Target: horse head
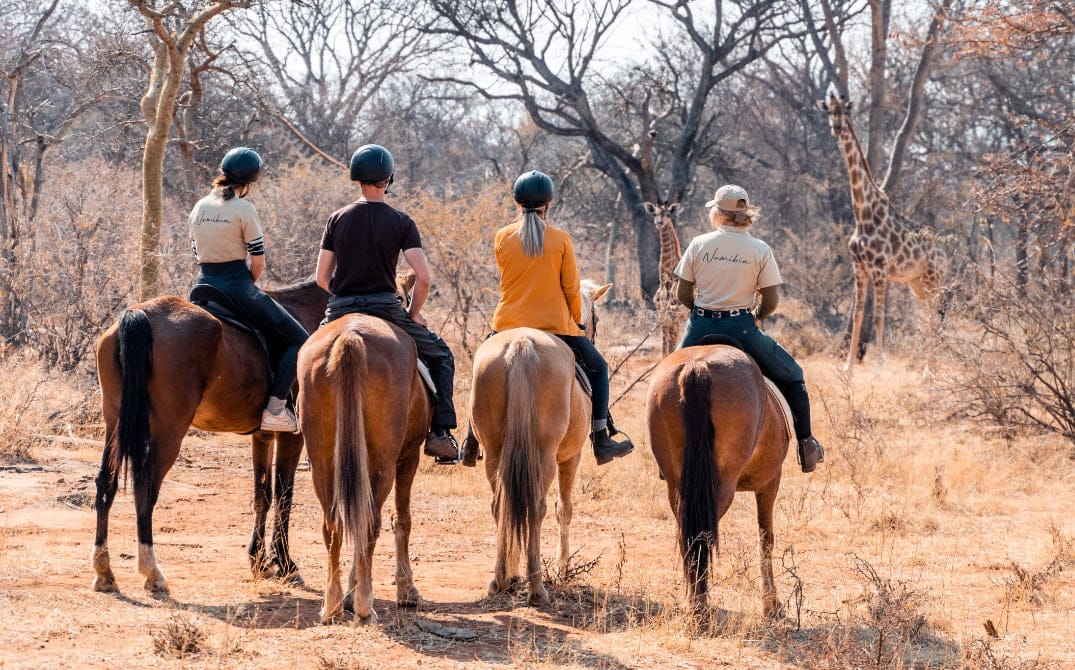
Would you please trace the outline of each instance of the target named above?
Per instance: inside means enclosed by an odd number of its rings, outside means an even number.
[[[611,283],[602,285],[590,279],[583,279],[580,283],[582,325],[586,336],[592,341],[596,339],[598,319],[595,308],[595,303],[606,294],[611,287]]]

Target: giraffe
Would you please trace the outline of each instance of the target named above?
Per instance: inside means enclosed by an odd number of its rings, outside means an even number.
[[[662,353],[665,357],[675,350],[679,339],[680,304],[676,295],[676,281],[674,270],[682,255],[682,250],[675,227],[674,216],[679,209],[679,202],[667,203],[660,200],[657,204],[645,201],[644,206],[647,212],[654,217],[654,223],[658,231],[660,246],[659,272],[660,284],[654,296],[654,304],[657,310],[658,322],[662,335]]]
[[[819,106],[828,113],[831,132],[838,138],[847,166],[856,227],[848,243],[854,264],[855,278],[854,311],[850,347],[845,368],[850,368],[858,351],[867,293],[871,283],[874,291],[873,319],[878,350],[883,350],[883,334],[886,291],[889,280],[908,284],[918,299],[928,302],[937,297],[943,275],[945,256],[933,232],[910,221],[896,211],[887,195],[875,181],[850,122],[851,102],[830,92],[828,102],[819,101]]]

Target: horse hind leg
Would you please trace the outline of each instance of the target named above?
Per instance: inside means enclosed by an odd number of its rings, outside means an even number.
[[[253,576],[257,579],[271,576],[271,560],[266,549],[266,537],[265,533],[267,516],[272,503],[272,488],[271,471],[273,444],[271,433],[259,432],[252,435],[252,447],[254,482],[254,495],[253,499],[254,515],[254,523],[248,548],[248,555]]]
[[[111,461],[114,447],[109,440],[103,451],[101,466],[96,481],[96,491],[95,508],[97,515],[96,533],[92,556],[92,562],[95,573],[92,585],[93,591],[104,592],[119,592],[114,573],[110,566],[110,558],[107,541],[110,509],[114,501],[118,485],[118,473],[113,472]],[[111,435],[115,426],[106,425],[106,435]]]
[[[276,576],[291,585],[300,586],[305,583],[296,565],[290,554],[289,541],[289,524],[293,501],[295,475],[303,446],[303,440],[300,435],[276,433],[276,459],[274,491],[274,518],[270,559],[276,568]]]
[[[135,501],[137,520],[138,550],[138,569],[145,579],[143,586],[145,590],[157,596],[166,596],[169,592],[167,581],[158,564],[153,544],[152,523],[153,510],[157,502],[161,485],[166,474],[174,463],[185,431],[185,426],[183,430],[159,439],[153,447],[156,451],[156,456],[148,484],[149,490],[142,494],[136,490]]]
[[[419,605],[419,592],[415,585],[409,557],[409,541],[411,526],[411,513],[410,504],[411,490],[419,459],[420,445],[403,447],[407,453],[413,452],[413,456],[399,466],[395,484],[395,496],[396,518],[394,526],[394,534],[396,554],[396,571],[395,576],[397,605],[401,607],[413,608]]]
[[[775,541],[773,517],[773,510],[779,486],[778,481],[755,493],[757,508],[759,531],[760,566],[762,581],[762,595],[763,613],[766,618],[778,618],[783,616],[783,607],[777,596],[773,571],[772,553]]]
[[[547,511],[546,497],[542,494],[537,509],[536,519],[531,520],[528,531],[527,544],[527,578],[529,586],[528,604],[532,606],[547,605],[550,601],[549,593],[543,582],[543,567],[540,554],[541,531],[542,523]],[[547,486],[540,488],[541,491],[547,490]]]

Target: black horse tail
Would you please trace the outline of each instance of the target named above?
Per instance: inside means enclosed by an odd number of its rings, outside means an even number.
[[[717,526],[718,518],[717,508],[719,483],[714,451],[715,428],[712,420],[710,394],[711,375],[707,365],[703,361],[687,367],[681,374],[681,383],[684,400],[682,415],[685,433],[682,475],[679,485],[679,507],[677,511],[679,530],[679,545],[683,563],[684,574],[690,589],[699,599],[704,599],[707,592],[707,579],[712,555],[718,544]]]
[[[152,373],[152,335],[151,324],[144,310],[138,309],[128,309],[121,315],[118,332],[117,364],[121,377],[121,398],[111,466],[114,477],[122,471],[125,477],[129,469],[133,479],[136,501],[141,509],[148,508],[152,474],[156,467],[156,450],[150,433],[149,416],[151,405],[148,393],[148,381]]]
[[[538,420],[533,394],[536,387],[539,359],[532,340],[523,336],[511,342],[506,353],[507,378],[506,383],[506,407],[501,458],[499,466],[499,481],[496,493],[498,520],[498,542],[507,549],[507,556],[514,557],[524,548],[532,525],[539,523],[538,512],[542,494],[540,490],[542,447],[537,438]]]
[[[343,522],[344,535],[350,537],[357,547],[369,542],[373,534],[373,502],[369,471],[365,424],[365,405],[368,382],[368,352],[361,335],[346,329],[338,337],[331,347],[328,368],[336,394],[336,426],[334,487],[335,495],[330,508],[335,523]]]

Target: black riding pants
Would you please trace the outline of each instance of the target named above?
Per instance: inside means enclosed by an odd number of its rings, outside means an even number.
[[[271,393],[273,397],[283,399],[287,397],[295,383],[297,375],[296,364],[298,351],[309,335],[300,323],[273,299],[257,288],[244,261],[234,261],[227,263],[202,264],[196,283],[211,285],[227,294],[239,310],[241,319],[264,334],[267,339],[280,345],[284,350],[276,366]]]

